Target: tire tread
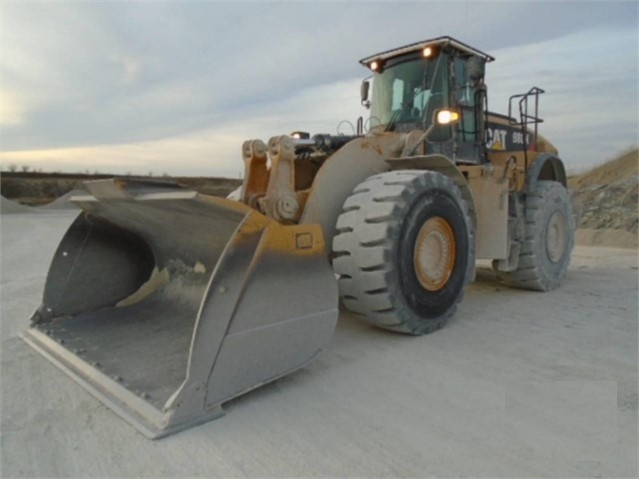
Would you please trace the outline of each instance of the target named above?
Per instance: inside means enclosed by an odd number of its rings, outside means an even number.
[[[464,283],[468,283],[474,270],[474,245],[468,209],[457,186],[447,177],[439,173],[419,170],[397,170],[372,176],[356,187],[350,197],[346,200],[344,209],[337,222],[337,233],[333,241],[333,250],[338,256],[333,262],[335,273],[339,275],[340,295],[345,306],[368,322],[380,327],[399,332],[418,335],[438,330],[454,312],[463,295],[463,288],[454,304],[447,312],[424,328],[401,319],[401,312],[394,303],[390,286],[390,267],[387,260],[393,247],[392,236],[401,223],[401,211],[412,194],[424,185],[447,190],[461,206],[470,236],[469,241],[470,256]],[[343,277],[349,277],[348,281],[343,281]],[[377,257],[379,261],[369,261]]]
[[[517,270],[509,272],[495,270],[499,279],[506,284],[513,287],[538,291],[548,291],[556,288],[565,274],[568,264],[570,254],[574,246],[574,234],[575,226],[567,191],[561,184],[553,181],[538,181],[526,195],[525,232]],[[561,198],[562,206],[566,209],[567,233],[567,248],[568,259],[558,273],[554,274],[543,266],[543,249],[537,238],[538,231],[544,220],[544,207],[549,197]]]

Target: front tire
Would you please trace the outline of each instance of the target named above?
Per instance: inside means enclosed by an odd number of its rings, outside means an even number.
[[[346,307],[370,323],[383,328],[416,335],[429,333],[442,327],[455,310],[463,295],[464,286],[470,279],[474,264],[474,247],[471,234],[471,223],[461,193],[451,179],[439,173],[427,171],[400,170],[379,174],[368,179],[356,187],[345,203],[337,224],[337,232],[333,241],[333,266],[338,278],[341,300]]]
[[[494,267],[498,277],[509,286],[539,291],[547,291],[557,288],[566,274],[574,244],[575,221],[568,192],[561,183],[550,181],[538,181],[526,196],[525,237],[520,254],[517,269],[511,272],[500,272]]]

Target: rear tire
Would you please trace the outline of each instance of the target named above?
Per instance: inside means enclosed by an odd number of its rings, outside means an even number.
[[[383,328],[416,335],[426,334],[439,329],[454,312],[463,295],[463,289],[472,274],[474,263],[474,247],[467,208],[460,192],[451,179],[437,172],[402,170],[384,173],[371,177],[356,187],[344,204],[343,211],[337,222],[337,233],[333,239],[334,270],[339,276],[338,280],[341,300],[346,307],[370,323]]]
[[[549,291],[559,286],[567,271],[574,243],[575,221],[568,192],[561,183],[550,181],[538,181],[526,196],[525,237],[520,254],[517,271],[503,272],[496,270],[494,261],[492,266],[501,280],[510,286],[539,291]]]

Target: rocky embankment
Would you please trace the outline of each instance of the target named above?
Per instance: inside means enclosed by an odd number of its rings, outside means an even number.
[[[638,243],[637,235],[639,226],[639,149],[634,149],[585,173],[569,178],[569,187],[574,201],[580,211],[579,228],[577,234],[577,241],[583,244],[636,247]]]

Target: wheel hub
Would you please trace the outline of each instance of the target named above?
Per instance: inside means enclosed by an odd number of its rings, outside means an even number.
[[[567,230],[567,222],[565,217],[561,212],[557,211],[549,217],[546,239],[546,248],[549,259],[556,264],[562,257],[566,248],[567,239],[568,235]]]
[[[414,267],[418,281],[426,290],[437,291],[443,288],[452,274],[455,261],[456,249],[455,238],[450,224],[444,219],[440,217],[433,217],[426,221],[419,231],[416,240],[414,248]]]

